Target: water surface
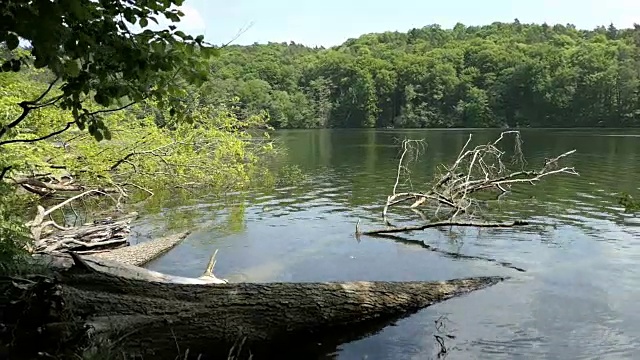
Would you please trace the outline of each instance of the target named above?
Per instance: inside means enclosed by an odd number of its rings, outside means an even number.
[[[200,276],[213,250],[219,249],[216,275],[238,281],[438,280],[468,276],[507,275],[512,279],[502,284],[427,308],[368,338],[341,345],[336,352],[325,356],[343,359],[424,359],[445,355],[448,359],[605,359],[638,358],[640,349],[640,312],[636,311],[640,293],[640,218],[624,213],[615,198],[622,193],[640,194],[640,130],[523,130],[523,151],[529,165],[536,168],[546,159],[575,148],[578,152],[563,163],[575,167],[581,176],[562,175],[546,179],[535,186],[522,186],[493,206],[497,220],[524,219],[548,225],[507,229],[436,229],[401,235],[405,240],[422,240],[426,245],[363,236],[359,241],[353,236],[358,219],[363,229],[382,226],[380,209],[393,186],[399,152],[398,141],[405,138],[424,139],[428,144],[421,161],[412,172],[412,185],[418,190],[431,178],[435,165],[452,162],[472,132],[476,142],[488,142],[500,132],[496,130],[320,130],[281,131],[276,137],[288,150],[286,163],[299,166],[307,176],[303,182],[269,191],[256,191],[224,200],[200,199],[197,203],[166,208],[159,214],[142,217],[134,228],[142,240],[176,226],[195,226],[199,228],[182,245],[148,266],[154,270],[185,276]],[[434,335],[441,336],[448,351],[444,354]],[[397,221],[406,220],[407,213],[393,217]],[[527,270],[522,273],[504,264]]]

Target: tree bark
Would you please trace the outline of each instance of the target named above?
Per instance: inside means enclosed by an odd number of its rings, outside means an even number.
[[[138,275],[132,276],[121,269],[112,273],[99,271],[97,267],[77,264],[68,269],[58,271],[54,278],[45,281],[48,290],[39,292],[44,297],[38,301],[46,309],[63,307],[54,313],[64,315],[36,317],[48,323],[38,325],[46,330],[41,336],[52,338],[78,338],[67,334],[70,328],[90,325],[92,338],[118,339],[117,348],[135,356],[157,359],[175,359],[179,348],[194,355],[205,354],[209,358],[226,358],[229,349],[242,340],[244,349],[255,354],[267,352],[273,355],[277,345],[285,344],[284,353],[291,354],[309,351],[309,344],[337,344],[379,330],[391,322],[432,304],[490,286],[504,280],[498,277],[482,277],[433,282],[266,283],[211,284],[199,285],[174,283],[170,281],[149,281]],[[11,317],[20,313],[19,309],[0,308],[1,323],[10,324]],[[6,294],[17,291],[15,281],[5,282],[2,291]],[[61,298],[56,301],[51,300],[52,294]],[[46,338],[37,340],[47,344]],[[6,291],[7,286],[14,290]]]

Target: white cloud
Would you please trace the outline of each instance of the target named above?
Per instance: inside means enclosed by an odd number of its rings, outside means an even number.
[[[158,24],[152,21],[149,21],[147,27],[144,29],[148,29],[156,31],[166,29],[171,25],[175,25],[177,29],[182,31],[192,36],[203,35],[206,33],[206,24],[204,19],[201,15],[198,10],[191,6],[187,5],[183,5],[178,7],[173,6],[170,8],[179,10],[185,15],[181,17],[180,22],[174,23],[162,15],[155,16]],[[142,31],[138,23],[132,25],[128,23],[131,31],[137,33]]]
[[[204,19],[201,15],[198,10],[191,6],[187,5],[184,5],[177,8],[184,13],[184,15],[181,20],[176,26],[186,33],[194,34],[192,35],[204,34],[206,30],[206,24]]]

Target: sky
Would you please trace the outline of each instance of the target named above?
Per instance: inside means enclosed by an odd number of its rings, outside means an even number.
[[[640,0],[436,0],[237,0],[186,0],[181,8],[185,15],[179,27],[184,31],[193,34],[204,34],[207,41],[216,44],[226,43],[234,39],[233,44],[245,45],[254,43],[279,42],[295,42],[310,46],[333,46],[366,33],[390,31],[406,31],[432,24],[439,24],[445,28],[451,28],[458,22],[468,25],[485,25],[496,21],[511,22],[517,17],[521,23],[573,24],[582,29],[592,29],[597,26],[613,24],[619,28],[633,27],[634,22],[640,23]]]

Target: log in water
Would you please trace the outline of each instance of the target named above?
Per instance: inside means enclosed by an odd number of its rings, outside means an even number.
[[[6,279],[1,284],[5,293],[32,292],[31,288],[45,288],[36,292],[40,297],[35,305],[33,297],[29,301],[31,307],[59,308],[55,313],[40,317],[39,327],[48,330],[30,340],[44,343],[53,338],[69,338],[69,328],[83,329],[79,324],[90,325],[93,336],[119,340],[120,349],[145,358],[164,359],[176,359],[176,346],[195,355],[202,353],[216,357],[226,354],[233,345],[242,339],[245,349],[258,353],[275,344],[287,344],[289,351],[311,342],[317,343],[326,337],[346,339],[386,326],[392,321],[423,308],[442,301],[493,285],[504,279],[499,277],[481,277],[432,282],[384,282],[270,283],[258,284],[250,283],[197,285],[145,280],[145,270],[139,267],[136,274],[131,274],[121,268],[111,271],[93,265],[87,266],[85,262],[60,271],[55,277],[33,279],[21,284]],[[20,303],[0,309],[1,322],[15,330]]]
[[[165,237],[153,239],[149,241],[137,244],[132,246],[115,249],[110,251],[93,254],[93,257],[116,261],[126,265],[142,266],[164,254],[179,244],[191,233],[187,231],[178,234],[170,235]]]

